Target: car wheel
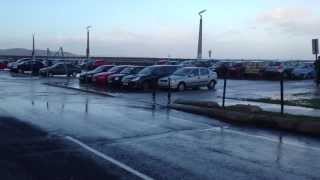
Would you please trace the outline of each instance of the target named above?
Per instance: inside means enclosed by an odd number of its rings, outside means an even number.
[[[76,77],[77,73],[78,72],[73,72],[72,75],[74,77]]]
[[[145,91],[150,89],[150,83],[146,81],[142,83],[142,89]]]
[[[178,88],[177,86],[177,90],[181,92],[182,91],[184,91],[186,87],[185,84],[186,83],[179,83]]]
[[[216,82],[213,80],[209,82],[207,86],[209,90],[214,89],[216,85]]]

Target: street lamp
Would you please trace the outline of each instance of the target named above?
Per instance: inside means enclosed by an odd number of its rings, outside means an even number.
[[[32,60],[35,60],[35,52],[36,54],[35,49],[35,33],[33,33],[32,36]]]
[[[91,26],[88,26],[86,27],[87,31],[87,42],[86,55],[87,61],[89,59],[90,55],[90,32]]]
[[[198,46],[197,58],[200,59],[202,59],[202,16],[206,11],[207,10],[203,10],[198,13],[200,17],[199,33]]]

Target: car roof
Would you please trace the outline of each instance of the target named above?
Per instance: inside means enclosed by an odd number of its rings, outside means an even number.
[[[153,66],[148,66],[151,67],[182,67],[179,65],[151,65]]]

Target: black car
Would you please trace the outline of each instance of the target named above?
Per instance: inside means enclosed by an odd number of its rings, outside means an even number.
[[[21,59],[16,60],[18,61],[8,63],[8,65],[7,65],[9,69],[13,69],[14,68],[19,64],[23,62],[33,60],[30,58],[23,58]]]
[[[38,60],[27,60],[29,61],[24,61],[20,63],[13,65],[10,70],[13,72],[19,72],[24,73],[26,71],[31,71],[33,75],[34,73],[36,76],[39,72],[39,70],[45,66],[43,62]]]
[[[143,89],[143,90],[147,90],[151,88],[156,88],[158,80],[159,79],[163,77],[168,76],[175,72],[175,71],[181,67],[182,66],[170,65],[153,65],[155,66],[150,66],[145,68],[142,70],[136,75],[131,75],[124,77],[122,81],[122,85],[125,87]]]
[[[118,87],[122,85],[122,81],[123,77],[130,75],[134,75],[138,74],[141,70],[145,68],[145,66],[130,66],[132,67],[128,67],[124,69],[119,73],[118,74],[114,74],[108,77],[108,84],[110,84],[112,86],[116,86]]]
[[[44,76],[61,75],[65,75],[69,76],[73,75],[74,76],[79,73],[81,73],[81,71],[80,67],[71,64],[65,63],[59,63],[52,66],[40,69],[39,74],[40,72],[40,75]]]
[[[81,73],[79,77],[80,84],[81,83],[88,83],[92,81],[92,77],[96,74],[103,72],[106,72],[113,67],[115,66],[112,65],[102,65],[104,66],[100,66],[93,70]]]

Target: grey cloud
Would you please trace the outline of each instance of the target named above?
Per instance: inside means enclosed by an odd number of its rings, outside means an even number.
[[[297,8],[278,8],[265,12],[262,13],[257,16],[256,21],[259,25],[265,25],[268,30],[278,31],[287,33],[295,35],[306,35],[317,34],[320,27],[320,17],[317,16],[307,9]]]

